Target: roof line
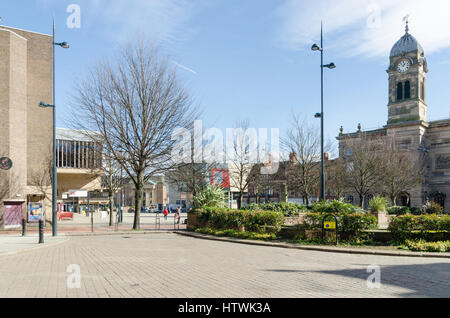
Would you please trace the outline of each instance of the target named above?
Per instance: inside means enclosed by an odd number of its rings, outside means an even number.
[[[4,27],[12,29],[21,31],[31,33],[38,34],[46,36],[53,37],[52,35],[47,34],[39,32],[32,31],[19,28],[7,26],[5,25],[1,26]]]
[[[6,28],[0,27],[0,31],[1,30],[11,33],[20,38],[28,42],[28,41],[29,40],[24,37],[14,32],[13,31]]]

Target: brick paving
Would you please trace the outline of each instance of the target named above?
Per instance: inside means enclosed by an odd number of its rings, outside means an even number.
[[[140,297],[173,297],[177,298],[216,297],[250,298],[269,297],[414,297],[450,297],[450,259],[433,259],[339,254],[244,245],[185,237],[175,234],[156,233],[147,235],[122,235],[116,236],[72,237],[67,241],[57,245],[9,256],[0,256],[0,297]],[[367,269],[369,265],[381,266],[381,289],[368,289],[366,282],[368,276]],[[81,288],[67,288],[67,267],[72,264],[78,265],[81,272]]]

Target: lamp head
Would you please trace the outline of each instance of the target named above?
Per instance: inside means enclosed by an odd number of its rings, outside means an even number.
[[[321,113],[316,113],[315,115],[315,119],[316,118],[318,119],[322,117]]]
[[[316,44],[314,44],[311,49],[313,50],[311,51],[318,51],[323,50]]]
[[[333,63],[331,63],[327,65],[324,66],[330,69],[335,69],[336,67],[337,66]]]
[[[60,46],[63,48],[67,49],[70,48],[69,44],[66,42],[62,42]]]

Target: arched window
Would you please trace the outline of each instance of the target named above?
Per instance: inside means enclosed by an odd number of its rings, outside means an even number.
[[[397,101],[399,101],[403,99],[403,83],[398,83],[397,86]]]
[[[405,84],[405,91],[404,98],[407,99],[411,98],[411,88],[410,81],[406,81]]]

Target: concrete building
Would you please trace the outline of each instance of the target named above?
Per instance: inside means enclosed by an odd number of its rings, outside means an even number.
[[[20,226],[22,218],[31,220],[33,216],[45,214],[47,219],[51,219],[51,197],[52,131],[52,109],[38,107],[41,101],[52,105],[52,52],[53,38],[49,35],[8,27],[0,26],[0,125],[3,129],[0,135],[0,158],[8,158],[12,163],[12,168],[8,170],[0,170],[0,226],[7,228]],[[93,162],[90,156],[93,144],[83,138],[79,132],[61,129],[57,131],[58,146],[58,200],[64,208],[75,211],[83,201],[73,195],[85,195],[79,190],[101,190],[99,173],[92,168],[101,167],[101,161]],[[27,215],[32,209],[33,215]]]
[[[45,208],[49,208],[49,202],[45,199],[46,195],[31,182],[47,163],[48,153],[52,146],[52,115],[51,110],[38,107],[41,101],[52,103],[52,37],[48,35],[1,26],[0,34],[0,125],[3,129],[0,135],[0,157],[10,158],[13,164],[12,169],[5,171],[0,171],[0,175],[4,188],[4,193],[0,201],[6,201],[6,205],[0,206],[1,223],[7,227],[16,225],[21,213],[25,216],[27,203],[34,202],[42,202]],[[10,213],[6,225],[3,211],[6,207]]]
[[[78,212],[87,211],[87,207],[88,203],[99,208],[103,205],[108,205],[108,195],[103,193],[101,181],[102,174],[102,145],[97,144],[80,131],[68,129],[56,128],[56,135],[57,154],[58,194],[58,201],[61,210],[68,212]]]
[[[347,146],[349,140],[361,138],[362,133],[366,136],[376,136],[393,140],[411,156],[419,160],[425,160],[426,164],[425,182],[404,194],[400,201],[404,204],[420,208],[426,200],[432,200],[442,205],[448,214],[450,207],[450,119],[438,121],[428,121],[427,114],[428,107],[426,90],[427,86],[426,78],[429,71],[424,49],[410,33],[407,25],[405,34],[392,48],[389,59],[388,78],[389,95],[388,106],[388,118],[387,125],[380,129],[364,132],[360,129],[356,132],[347,134],[342,131],[338,139],[341,158],[352,156]],[[357,196],[349,193],[348,195],[357,199]],[[354,203],[359,203],[356,199]]]

